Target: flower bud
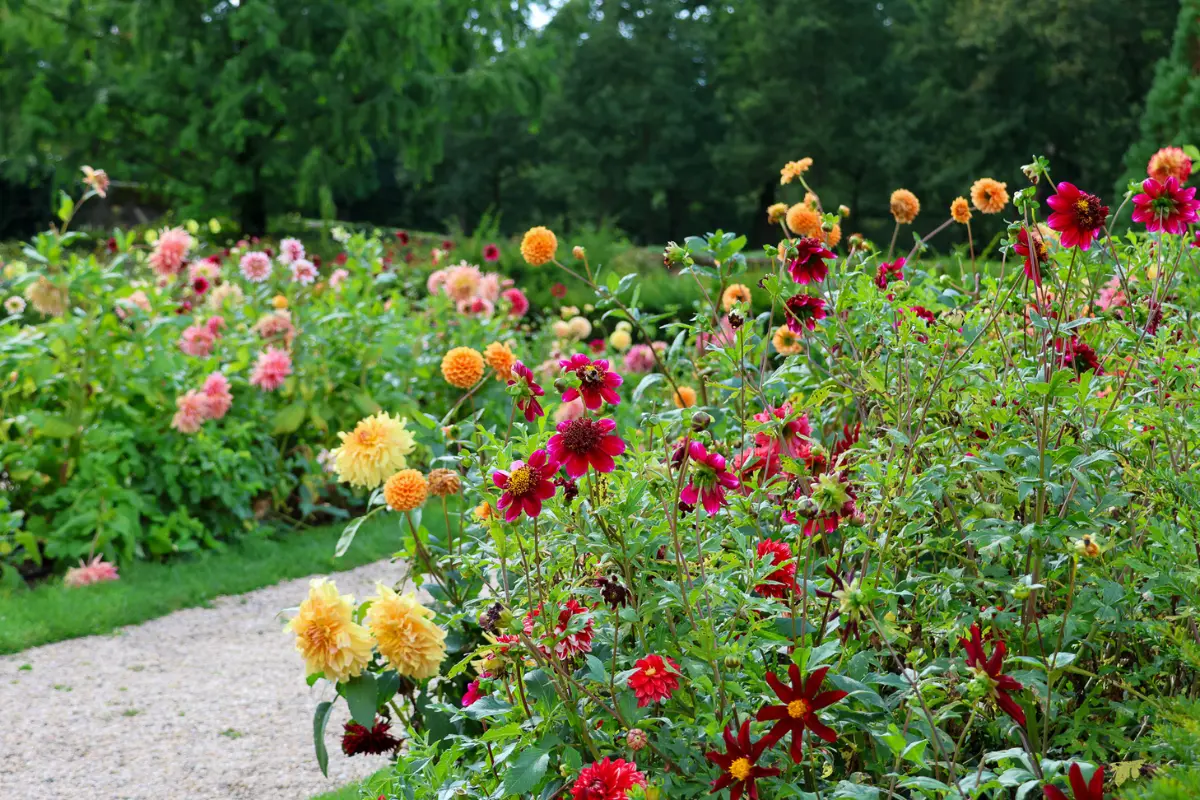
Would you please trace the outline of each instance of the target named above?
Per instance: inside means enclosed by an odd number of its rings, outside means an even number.
[[[647,736],[644,730],[635,728],[628,731],[626,738],[626,743],[630,750],[636,752],[642,750],[647,744]]]
[[[586,252],[584,247],[577,245],[573,247],[572,252],[573,257],[578,260],[583,260],[586,256]]]
[[[691,422],[692,430],[698,433],[706,430],[713,420],[712,417],[703,411],[700,411],[693,415]]]
[[[733,670],[740,669],[743,662],[741,656],[736,654],[727,654],[723,660],[724,665],[726,669]]]
[[[851,212],[848,206],[844,205],[839,205],[838,210],[838,214],[843,218],[848,218]]]

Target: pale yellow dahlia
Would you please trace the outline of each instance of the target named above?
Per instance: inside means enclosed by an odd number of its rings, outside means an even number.
[[[340,446],[331,452],[339,481],[373,490],[396,472],[406,467],[406,457],[415,447],[414,437],[406,428],[406,419],[392,417],[385,411],[359,421],[352,432],[339,432]]]
[[[400,675],[420,680],[436,676],[445,655],[445,632],[430,620],[435,613],[418,603],[413,593],[400,594],[381,583],[377,583],[378,596],[374,598],[367,614],[367,625],[378,645],[379,652]]]
[[[767,215],[769,224],[774,225],[778,224],[786,216],[788,209],[787,204],[781,202],[772,204],[767,209]]]
[[[352,595],[339,595],[335,583],[322,578],[311,581],[308,597],[301,603],[298,613],[287,625],[287,630],[296,634],[296,650],[304,657],[307,675],[323,674],[328,680],[345,681],[360,674],[370,661],[372,650],[372,639],[367,629],[353,621],[354,600]]]

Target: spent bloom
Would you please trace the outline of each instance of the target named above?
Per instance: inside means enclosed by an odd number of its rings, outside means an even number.
[[[105,170],[101,169],[95,169],[87,165],[80,167],[84,175],[83,182],[87,185],[101,198],[105,198],[110,184],[110,180]]]
[[[791,664],[788,671],[791,686],[784,683],[771,671],[767,671],[765,678],[781,702],[781,705],[765,706],[758,711],[756,718],[759,722],[774,721],[775,725],[765,738],[772,746],[791,732],[790,754],[794,763],[801,764],[803,734],[806,729],[828,742],[836,741],[836,733],[818,719],[816,712],[842,700],[849,693],[839,690],[819,692],[829,668],[823,667],[814,671],[802,682],[798,665]]]
[[[769,205],[766,211],[769,225],[776,225],[785,218],[788,208],[787,203],[776,203]]]
[[[680,494],[680,500],[689,505],[701,504],[709,515],[715,515],[726,502],[725,489],[738,489],[740,482],[735,474],[727,469],[726,459],[718,453],[709,453],[701,441],[693,440],[686,444],[689,469],[689,481]],[[673,459],[678,465],[683,462],[684,447],[682,443],[674,452]]]
[[[366,627],[353,622],[354,600],[352,595],[339,595],[335,583],[322,578],[311,580],[308,597],[301,603],[297,614],[285,628],[295,634],[295,646],[305,661],[306,675],[322,674],[329,680],[345,681],[360,674],[370,661],[372,650],[372,638]]]
[[[623,453],[626,447],[625,442],[615,433],[616,424],[611,418],[594,419],[586,417],[564,420],[557,425],[557,433],[548,441],[547,450],[553,460],[563,465],[569,477],[578,478],[585,474],[590,467],[601,473],[611,472],[615,467],[614,457]]]
[[[446,632],[433,623],[434,612],[420,604],[412,592],[401,595],[381,582],[376,585],[376,594],[366,616],[366,625],[377,644],[379,652],[401,676],[419,680],[435,677],[444,658]]]
[[[273,391],[279,388],[287,377],[292,373],[292,363],[290,354],[286,350],[270,347],[260,355],[251,374],[249,383],[260,388],[265,391]]]
[[[1149,177],[1142,182],[1143,191],[1132,198],[1134,206],[1132,217],[1134,222],[1144,223],[1148,232],[1163,231],[1170,234],[1180,235],[1185,233],[1188,225],[1196,223],[1198,219],[1197,209],[1200,209],[1200,201],[1195,200],[1196,187],[1183,188],[1175,176],[1168,176],[1163,182]]]
[[[572,800],[627,800],[629,791],[635,786],[646,786],[646,778],[633,762],[606,757],[582,769],[571,789]]]
[[[182,267],[189,251],[193,245],[194,241],[192,237],[185,229],[177,227],[169,229],[164,229],[157,239],[148,261],[153,270],[160,276],[169,278],[177,274]]]
[[[239,269],[245,279],[254,283],[262,283],[268,279],[272,271],[272,260],[266,253],[259,251],[249,251],[242,256],[239,262]]]
[[[654,702],[666,702],[679,686],[679,665],[671,659],[651,654],[635,662],[635,670],[628,678],[628,687],[634,691],[639,707],[643,707]]]
[[[394,474],[407,466],[406,456],[415,448],[415,438],[407,429],[405,419],[393,417],[386,412],[379,413],[360,420],[352,431],[337,433],[341,444],[331,452],[339,481],[373,490]]]
[[[599,359],[594,361],[583,354],[575,354],[571,358],[560,360],[560,367],[565,371],[575,373],[579,380],[579,386],[569,388],[563,394],[562,398],[565,403],[581,396],[586,407],[592,410],[598,409],[606,402],[615,406],[620,403],[620,397],[616,390],[623,382],[622,376],[611,371],[608,360]]]
[[[512,463],[509,470],[497,470],[492,474],[493,484],[503,492],[496,507],[503,511],[505,522],[514,522],[523,513],[532,518],[539,516],[542,510],[542,503],[554,495],[556,489],[552,480],[560,465],[543,450],[539,449],[531,454],[527,462],[518,460]]]
[[[1065,249],[1077,246],[1084,250],[1089,249],[1093,240],[1103,231],[1109,208],[1102,204],[1099,197],[1082,191],[1069,182],[1059,182],[1055,194],[1047,198],[1047,203],[1053,211],[1047,219],[1048,226],[1061,234],[1060,243]]]
[[[345,723],[343,731],[342,746],[343,753],[349,757],[360,754],[377,755],[388,753],[394,753],[401,745],[402,741],[390,734],[390,723],[378,717],[376,722],[370,729],[352,721]]]
[[[64,583],[67,587],[74,588],[105,582],[119,580],[118,570],[116,566],[104,560],[102,556],[97,555],[87,562],[81,560],[79,566],[69,568],[64,577]]]
[[[1009,198],[1005,183],[997,181],[989,177],[985,177],[975,181],[971,188],[971,199],[976,209],[985,214],[992,214],[999,213],[1007,205]]]

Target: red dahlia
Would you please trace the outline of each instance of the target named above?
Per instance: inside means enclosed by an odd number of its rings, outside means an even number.
[[[824,259],[835,258],[835,254],[826,248],[818,239],[811,237],[804,237],[794,243],[797,253],[796,257],[789,262],[788,267],[789,272],[794,281],[800,284],[806,284],[819,282],[825,278],[828,272],[828,267]]]
[[[546,450],[536,450],[529,458],[528,462],[518,461],[513,462],[509,471],[496,470],[493,474],[493,483],[503,491],[496,507],[504,512],[505,521],[511,522],[519,518],[522,512],[533,518],[541,513],[543,501],[553,496],[555,492],[555,486],[552,480],[559,467],[558,461],[548,456]]]
[[[1047,219],[1048,226],[1061,234],[1060,241],[1063,247],[1069,248],[1077,246],[1084,250],[1089,249],[1092,242],[1103,229],[1109,210],[1096,195],[1083,192],[1072,184],[1064,181],[1058,184],[1055,195],[1048,198],[1047,202],[1053,211]]]
[[[550,292],[553,298],[560,299],[566,296],[568,290],[565,284],[557,282],[552,285]]]
[[[817,321],[824,319],[827,315],[823,298],[804,294],[798,294],[788,299],[785,303],[785,308],[787,315],[787,327],[795,333],[802,333],[805,328],[811,331],[815,329]]]
[[[1103,800],[1103,787],[1104,765],[1098,766],[1092,776],[1090,782],[1085,782],[1080,768],[1077,763],[1072,763],[1069,772],[1069,778],[1075,800]],[[1064,792],[1053,786],[1044,786],[1043,791],[1045,800],[1069,800]]]
[[[793,458],[803,458],[810,448],[809,437],[812,431],[811,425],[805,413],[795,417],[790,402],[785,402],[781,407],[770,407],[754,415],[754,420],[761,423],[768,423],[778,419],[781,423],[774,423],[765,430],[755,433],[755,444],[760,447],[772,447],[779,451],[782,442],[782,451]],[[778,437],[772,434],[778,433],[781,427],[782,431]]]
[[[395,236],[401,245],[407,245],[409,242],[409,234],[403,230],[399,230],[395,232]]]
[[[544,643],[549,642],[553,644],[553,650],[560,660],[567,661],[575,656],[591,652],[594,624],[590,609],[571,598],[561,607],[552,632],[544,636],[538,647],[547,656],[551,648]],[[523,629],[526,636],[533,636],[535,619],[541,615],[542,607],[540,606],[527,614],[523,622]]]
[[[769,539],[764,539],[758,543],[756,551],[760,562],[769,556],[771,564],[780,567],[767,576],[765,581],[754,587],[754,591],[766,597],[784,598],[797,589],[795,581],[796,566],[791,548],[786,542]]]
[[[544,411],[536,398],[544,396],[544,390],[536,381],[530,368],[518,360],[513,365],[510,370],[510,376],[506,384],[510,387],[519,387],[514,390],[516,408],[522,412],[528,422],[533,422],[536,418],[544,415]]]
[[[573,785],[571,791],[573,800],[626,800],[629,790],[634,786],[646,786],[646,778],[633,762],[607,757],[584,768]]]
[[[1014,251],[1024,257],[1024,270],[1026,277],[1039,287],[1041,286],[1041,267],[1048,263],[1048,249],[1040,232],[1022,227],[1018,233]]]
[[[744,792],[752,800],[758,800],[756,781],[761,778],[778,776],[782,770],[775,768],[768,768],[757,766],[757,762],[769,744],[766,738],[760,739],[757,743],[751,744],[749,728],[751,723],[746,719],[735,738],[732,725],[727,725],[723,732],[723,736],[726,746],[726,752],[709,751],[705,755],[708,760],[720,767],[722,774],[710,784],[714,793],[731,786],[730,800],[740,800]]]
[[[578,478],[585,474],[590,466],[600,472],[610,472],[616,467],[613,457],[624,452],[626,446],[622,439],[613,433],[617,424],[611,419],[595,419],[581,417],[573,420],[565,420],[557,425],[557,433],[548,441],[547,450],[552,457],[563,465],[569,477]]]
[[[766,680],[781,701],[782,705],[766,706],[760,709],[756,717],[758,721],[776,721],[775,725],[765,738],[769,746],[776,744],[788,733],[792,733],[790,754],[794,763],[801,763],[803,734],[806,728],[828,742],[836,741],[836,732],[822,723],[817,717],[815,712],[838,702],[849,694],[842,690],[819,691],[829,668],[823,667],[813,672],[802,683],[799,667],[794,664],[788,670],[791,686],[785,684],[772,672],[766,672]]]
[[[377,719],[375,725],[369,729],[352,721],[345,723],[342,744],[342,748],[345,755],[352,756],[359,754],[379,755],[384,753],[395,752],[402,742],[389,734],[390,727],[389,723],[381,719]]]
[[[900,258],[891,263],[883,262],[878,266],[875,281],[876,286],[880,289],[886,289],[889,284],[895,281],[899,281],[904,279],[903,269],[906,262],[905,258]]]
[[[1090,370],[1098,376],[1104,373],[1094,349],[1075,335],[1068,339],[1060,339],[1055,342],[1060,355],[1060,364],[1064,367],[1070,367],[1080,374]]]
[[[566,372],[574,372],[581,382],[578,388],[569,388],[563,395],[562,399],[566,403],[581,396],[586,407],[592,410],[599,409],[603,403],[607,402],[615,406],[620,403],[620,396],[615,390],[624,382],[620,375],[610,370],[609,362],[603,359],[593,360],[582,354],[575,354],[569,359],[560,360],[560,365]],[[604,340],[598,340],[602,347]]]
[[[635,670],[628,680],[628,685],[634,692],[638,702],[638,707],[643,707],[653,702],[666,702],[679,686],[679,666],[671,659],[651,654],[635,662]]]
[[[976,672],[977,677],[985,681],[989,688],[990,695],[1001,709],[1023,727],[1027,724],[1024,711],[1011,696],[1011,692],[1023,690],[1024,686],[1010,676],[1003,674],[1003,663],[1006,651],[1006,644],[1001,640],[996,640],[994,649],[990,658],[984,652],[981,632],[978,624],[973,624],[970,629],[970,639],[963,638],[958,641],[966,651],[966,665]]]
[[[725,489],[738,489],[740,482],[737,477],[727,469],[725,457],[717,453],[709,453],[701,442],[694,440],[687,444],[687,453],[689,457],[689,481],[680,494],[680,500],[684,503],[693,506],[699,502],[710,516],[715,515],[726,502]],[[674,453],[673,460],[677,465],[683,462],[683,445],[681,444]]]
[[[1169,176],[1163,182],[1152,178],[1145,179],[1142,185],[1143,191],[1132,198],[1135,207],[1132,216],[1134,222],[1144,223],[1148,232],[1164,231],[1167,233],[1179,235],[1185,233],[1187,225],[1197,222],[1200,201],[1195,200],[1196,187],[1183,188],[1177,178]]]

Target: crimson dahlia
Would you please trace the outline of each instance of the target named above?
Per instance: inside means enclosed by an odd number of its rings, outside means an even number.
[[[547,449],[552,457],[563,465],[569,477],[578,478],[585,474],[590,466],[601,473],[611,472],[615,467],[614,456],[622,454],[626,446],[623,440],[613,433],[617,424],[611,419],[595,419],[581,417],[576,419],[559,422],[557,432],[548,442]]]
[[[510,376],[507,382],[508,387],[517,387],[515,397],[516,408],[521,411],[528,422],[532,422],[545,413],[537,398],[544,396],[544,390],[536,381],[531,369],[518,359],[510,369]]]
[[[1040,232],[1022,227],[1018,233],[1017,240],[1014,246],[1014,252],[1024,257],[1024,274],[1038,287],[1042,285],[1041,272],[1041,266],[1048,263],[1048,249]]]
[[[1098,766],[1092,776],[1089,783],[1084,780],[1081,769],[1077,763],[1072,763],[1069,772],[1069,778],[1075,800],[1103,800],[1103,787],[1104,765]],[[1044,786],[1043,791],[1045,800],[1069,800],[1064,792],[1053,786]]]
[[[1097,355],[1092,347],[1075,336],[1068,339],[1059,339],[1055,343],[1060,355],[1060,365],[1074,369],[1078,374],[1091,370],[1098,376],[1104,374]]]
[[[1083,192],[1072,184],[1064,181],[1058,184],[1055,195],[1048,198],[1047,202],[1053,211],[1047,219],[1047,223],[1051,229],[1060,232],[1060,241],[1063,247],[1069,248],[1077,246],[1084,250],[1089,249],[1092,242],[1103,229],[1109,210],[1096,195]]]
[[[607,757],[584,768],[571,788],[572,800],[626,800],[629,790],[634,786],[646,786],[646,778],[633,762]]]
[[[628,680],[628,685],[634,692],[637,699],[639,708],[654,702],[666,702],[679,686],[679,666],[671,659],[651,654],[635,662],[635,670]]]
[[[877,269],[875,280],[877,288],[882,289],[886,289],[890,283],[904,279],[903,269],[906,262],[906,258],[900,258],[890,263],[886,262],[880,263]]]
[[[824,259],[835,258],[835,254],[825,247],[818,239],[811,237],[803,237],[794,243],[797,253],[796,257],[790,260],[788,267],[789,273],[795,282],[804,285],[819,282],[825,278],[828,273],[828,267]]]
[[[342,744],[344,755],[351,756],[362,754],[376,755],[397,751],[402,741],[390,735],[390,723],[378,718],[375,725],[369,729],[353,721],[345,723]]]
[[[765,580],[754,587],[754,591],[766,597],[784,598],[797,589],[795,581],[796,566],[791,548],[786,542],[769,539],[764,539],[758,543],[756,550],[759,561],[770,555],[771,564],[780,567],[767,576]]]
[[[1187,225],[1197,222],[1200,201],[1195,200],[1196,187],[1183,188],[1178,179],[1169,175],[1163,182],[1149,177],[1142,182],[1143,191],[1132,198],[1135,207],[1131,217],[1134,222],[1144,223],[1148,232],[1164,231],[1170,234],[1180,235],[1186,232]]]
[[[828,742],[834,742],[837,737],[836,732],[822,723],[816,716],[815,712],[838,702],[849,694],[841,690],[819,691],[829,668],[823,667],[813,672],[802,683],[799,667],[792,663],[788,671],[791,686],[786,685],[772,672],[766,672],[766,680],[781,701],[782,705],[766,706],[760,709],[756,717],[758,721],[775,721],[775,725],[764,739],[772,746],[782,740],[785,735],[791,733],[790,755],[794,763],[801,763],[803,735],[806,728]]]
[[[745,720],[735,738],[732,725],[727,725],[723,732],[726,752],[709,751],[704,756],[722,770],[722,774],[711,783],[713,793],[718,792],[725,788],[730,787],[730,800],[739,800],[744,793],[752,800],[758,800],[756,781],[761,778],[780,775],[781,769],[761,767],[756,764],[769,743],[765,737],[756,743],[751,743],[749,730],[750,722]]]
[[[581,382],[578,388],[573,387],[564,392],[562,399],[566,402],[582,397],[585,407],[592,410],[599,409],[603,403],[607,402],[615,406],[620,403],[620,396],[615,390],[624,382],[620,375],[610,370],[609,362],[603,359],[593,360],[582,354],[575,354],[571,358],[561,360],[560,365],[566,372],[574,372]],[[599,340],[602,349],[604,340]]]
[[[791,297],[785,303],[785,308],[787,315],[787,327],[795,333],[802,333],[806,327],[809,331],[815,330],[816,322],[823,319],[827,316],[824,299],[806,294],[799,294]]]
[[[967,666],[976,672],[977,678],[984,681],[988,687],[989,694],[995,701],[998,706],[1022,727],[1026,725],[1025,713],[1009,693],[1023,690],[1024,686],[1010,676],[1003,674],[1003,663],[1006,651],[1006,644],[997,638],[991,657],[987,656],[984,651],[981,632],[978,624],[973,624],[970,629],[970,639],[963,638],[958,641],[965,650]]]
[[[546,450],[536,450],[529,458],[528,462],[518,461],[513,462],[509,471],[496,470],[493,474],[493,483],[503,491],[496,508],[503,511],[506,523],[517,520],[522,512],[534,519],[541,514],[543,501],[553,496],[555,492],[553,478],[559,467],[558,461],[548,456]]]
[[[551,649],[544,642],[552,640],[554,652],[560,660],[567,661],[579,655],[591,652],[594,624],[590,609],[571,598],[561,607],[551,635],[543,637],[543,643],[539,643],[538,647],[545,655],[549,655]],[[540,606],[527,614],[523,622],[523,629],[526,636],[532,636],[535,622],[542,612],[542,607]],[[578,615],[582,621],[572,621]]]

